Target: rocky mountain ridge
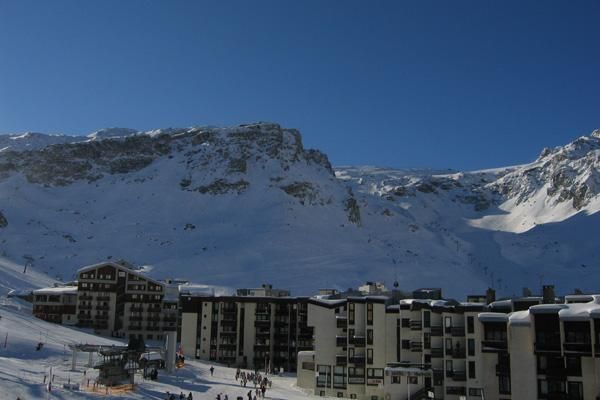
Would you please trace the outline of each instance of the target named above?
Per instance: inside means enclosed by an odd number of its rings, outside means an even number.
[[[444,286],[451,294],[493,286],[508,293],[549,280],[572,286],[598,285],[598,252],[591,238],[597,229],[594,223],[599,206],[600,130],[564,146],[545,150],[534,162],[519,166],[472,172],[394,170],[371,167],[333,167],[324,153],[304,148],[299,131],[270,123],[257,123],[228,128],[200,127],[142,132],[114,127],[82,137],[27,135],[0,135],[0,247],[2,255],[16,261],[31,260],[32,266],[57,278],[70,279],[75,268],[107,258],[125,258],[137,264],[147,264],[157,276],[175,276],[217,285],[250,286],[269,281],[302,293],[311,293],[319,286],[350,287],[366,280],[400,281],[401,287]],[[574,226],[583,226],[582,235],[568,235]]]

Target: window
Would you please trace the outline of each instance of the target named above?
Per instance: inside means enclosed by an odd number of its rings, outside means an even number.
[[[367,303],[367,325],[372,325],[373,323],[373,303]]]
[[[317,376],[317,387],[331,387],[331,378],[332,380],[331,371],[331,367],[327,365],[318,365],[317,368],[318,375]]]
[[[470,356],[474,356],[475,354],[475,340],[473,339],[468,339],[467,345],[468,347],[468,355]]]
[[[452,372],[453,370],[453,361],[451,360],[446,360],[446,371],[448,372]]]
[[[348,306],[348,323],[353,325],[355,322],[355,304],[353,303],[349,303]]]
[[[469,379],[476,379],[475,361],[469,361],[468,364],[468,371]]]
[[[373,343],[373,330],[371,329],[367,329],[367,343],[368,345],[372,345]]]
[[[409,326],[410,328],[410,319],[408,318],[402,318],[402,327],[408,328]]]
[[[424,311],[423,316],[424,326],[425,328],[429,328],[431,325],[431,321],[430,311]]]
[[[373,364],[373,349],[369,348],[368,350],[367,348],[367,364]]]
[[[498,376],[499,390],[499,394],[511,394],[510,376],[508,375],[500,375]]]
[[[401,341],[402,345],[402,349],[409,349],[410,347],[410,340],[403,340]]]
[[[424,343],[423,341],[424,347],[424,349],[430,349],[431,347],[431,338],[430,333],[426,332],[423,335]]]
[[[444,326],[447,328],[451,328],[452,326],[452,318],[450,316],[446,316],[444,319]]]
[[[339,398],[343,398],[344,396],[343,397],[343,392],[337,392],[337,397]]]
[[[414,385],[418,384],[418,377],[416,376],[409,376],[407,377],[408,379],[408,383],[410,384],[414,384]]]
[[[346,386],[346,368],[342,366],[336,366],[334,367],[334,371],[333,384],[334,388],[345,388]]]
[[[566,363],[567,375],[572,376],[580,376],[582,375],[581,366],[581,361],[580,357],[572,356],[567,356],[566,359]]]
[[[474,333],[474,317],[472,316],[468,316],[467,319],[467,333],[471,333],[470,334]]]
[[[378,385],[383,382],[384,376],[384,370],[379,368],[370,368],[368,369],[367,370],[367,384],[370,385]]]
[[[568,382],[568,399],[571,400],[583,400],[583,393],[582,382]]]
[[[469,388],[468,392],[469,394],[469,396],[477,396],[481,397],[482,395],[482,389],[478,388]]]
[[[391,378],[391,383],[394,384],[401,384],[401,376],[397,375],[393,375]]]

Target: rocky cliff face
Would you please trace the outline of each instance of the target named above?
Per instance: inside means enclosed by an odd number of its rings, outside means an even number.
[[[599,284],[599,251],[593,239],[600,224],[594,223],[600,204],[598,189],[600,134],[599,130],[562,147],[547,149],[532,164],[475,172],[385,169],[366,167],[332,167],[323,152],[305,149],[298,131],[267,122],[226,128],[200,127],[143,132],[118,128],[103,129],[84,137],[52,136],[37,134],[0,136],[0,244],[3,255],[16,261],[29,260],[34,268],[67,280],[78,267],[107,258],[125,258],[137,264],[148,264],[156,276],[174,276],[217,285],[250,286],[268,281],[307,294],[324,285],[344,289],[368,280],[400,281],[401,287],[444,286],[449,294],[495,287],[509,294],[524,285],[538,285],[541,274],[549,281],[574,287]],[[579,218],[582,211],[592,216]]]

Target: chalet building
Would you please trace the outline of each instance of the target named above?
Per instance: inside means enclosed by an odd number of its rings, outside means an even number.
[[[289,292],[275,289],[264,284],[262,288],[252,289],[239,289],[236,295],[212,295],[182,294],[180,299],[181,317],[181,347],[185,356],[214,361],[232,366],[254,369],[265,369],[273,371],[296,371],[297,353],[303,350],[310,350],[314,347],[312,341],[313,331],[307,325],[308,298],[290,297]]]
[[[33,314],[38,318],[51,322],[68,325],[75,325],[77,322],[76,312],[77,302],[77,286],[64,286],[62,287],[52,287],[35,290],[33,293]]]
[[[298,354],[298,386],[311,389],[315,395],[364,399],[383,398],[384,371],[388,363],[399,361],[397,334],[399,310],[398,306],[387,307],[388,298],[383,296],[365,296],[334,299],[325,299],[313,298],[308,301],[308,325],[314,329],[314,351],[303,351]]]
[[[177,329],[178,305],[178,290],[177,285],[157,281],[133,269],[133,266],[124,262],[104,262],[82,268],[78,272],[78,283],[77,312],[78,326],[92,328],[99,334],[120,337],[136,337],[148,340],[163,340],[165,331],[173,331]]]

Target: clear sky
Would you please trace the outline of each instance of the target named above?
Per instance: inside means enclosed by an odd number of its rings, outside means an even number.
[[[221,1],[24,1],[0,0],[0,133],[34,131],[84,135],[99,128],[116,126],[144,129],[198,125],[228,125],[263,120],[301,129],[306,146],[325,150],[334,164],[365,164],[398,167],[420,167],[472,169],[520,163],[534,159],[543,147],[563,144],[600,126],[600,1],[400,1],[261,0]]]

